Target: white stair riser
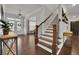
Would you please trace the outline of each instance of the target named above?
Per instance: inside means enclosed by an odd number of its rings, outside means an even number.
[[[45,30],[48,32],[53,32],[53,30]]]
[[[53,28],[53,25],[49,25],[48,28]]]
[[[53,40],[53,37],[43,36],[41,34],[41,37],[43,37],[47,39]]]
[[[53,34],[51,33],[43,33],[51,36],[53,36]]]
[[[53,30],[53,27],[49,27],[46,29],[50,29]]]
[[[42,36],[53,37],[53,35],[47,34],[41,34]]]
[[[52,42],[44,41],[46,40],[39,39],[39,42],[43,42],[47,44],[52,46]]]
[[[38,44],[38,46],[51,53],[52,53],[52,49],[49,48],[40,44]]]

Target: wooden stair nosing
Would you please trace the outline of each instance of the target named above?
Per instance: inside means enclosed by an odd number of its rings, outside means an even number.
[[[47,51],[51,53],[52,53],[52,50],[38,43],[38,45],[37,46],[45,50],[46,51]]]
[[[39,44],[43,45],[51,49],[52,49],[52,45],[49,45],[43,42],[39,41]]]
[[[48,28],[45,30],[52,30],[53,32],[53,28]]]
[[[46,41],[51,42],[53,41],[53,39],[51,40],[43,37],[40,37],[38,38]]]
[[[51,37],[53,37],[53,35],[43,34],[40,35]]]
[[[44,31],[47,33],[52,33],[54,32]]]

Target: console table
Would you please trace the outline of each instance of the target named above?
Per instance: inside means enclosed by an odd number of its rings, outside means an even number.
[[[14,43],[16,44],[16,54],[19,54],[18,53],[18,39],[17,41],[18,36],[13,32],[9,32],[9,34],[7,35],[1,35],[0,38],[0,55],[4,54],[3,53],[2,50],[3,52],[3,44],[8,48],[9,52],[11,52],[14,56],[15,54],[12,50],[11,48],[13,48],[8,46],[8,44],[4,41],[9,40],[15,40],[13,41],[15,42],[11,45],[13,46]]]

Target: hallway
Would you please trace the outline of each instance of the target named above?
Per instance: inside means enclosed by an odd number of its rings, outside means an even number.
[[[63,4],[44,4],[46,5],[40,4],[23,4],[25,5],[21,4],[1,4],[0,6],[1,10],[0,11],[1,17],[0,19],[6,23],[8,23],[3,26],[1,21],[1,24],[0,33],[2,36],[5,28],[6,31],[8,26],[8,32],[11,31],[16,33],[18,37],[18,54],[21,55],[49,55],[51,54],[60,55],[58,54],[63,55],[78,55],[79,53],[79,38],[78,36],[72,36],[71,40],[70,38],[71,41],[65,40],[69,38],[64,39],[64,33],[70,33],[70,35],[72,31],[72,35],[74,34],[75,35],[79,34],[79,20],[78,20],[79,18],[77,14],[78,13],[79,15],[79,8],[76,8],[79,6],[78,4],[74,6],[72,5],[74,4],[67,4],[69,5]],[[3,45],[1,42],[1,53],[2,51],[2,45]],[[71,44],[70,45],[66,45],[67,42]],[[5,48],[3,52],[4,53],[7,49]],[[34,36],[32,33],[36,34],[35,35],[35,39]],[[29,33],[30,33],[30,35],[25,35]],[[37,45],[35,47],[35,43],[39,45]],[[15,50],[15,46],[14,44],[14,48]],[[10,26],[6,25],[9,24]],[[66,13],[68,12],[69,14]],[[71,43],[72,40],[72,45]],[[14,49],[13,51],[15,52]],[[4,7],[5,5],[5,9]],[[6,18],[6,22],[5,20]],[[10,41],[9,43],[11,43]],[[65,44],[63,43],[65,42]],[[12,8],[13,7],[15,8]],[[75,22],[77,23],[74,23]],[[64,44],[64,47],[63,45]],[[17,52],[17,49],[16,50]]]

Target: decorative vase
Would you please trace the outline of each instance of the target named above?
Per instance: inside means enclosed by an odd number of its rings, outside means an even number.
[[[9,30],[3,30],[3,35],[8,35],[9,34]]]

